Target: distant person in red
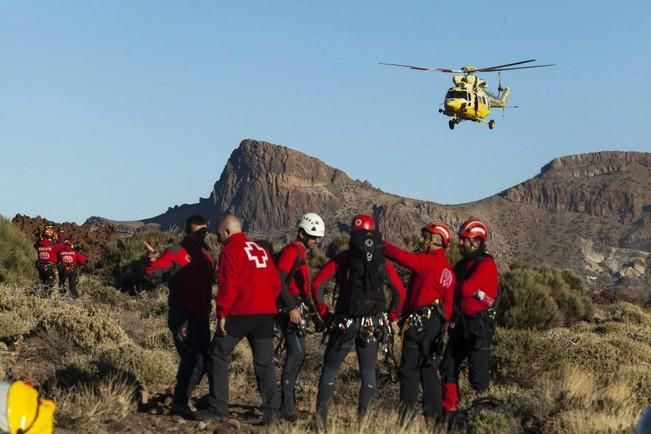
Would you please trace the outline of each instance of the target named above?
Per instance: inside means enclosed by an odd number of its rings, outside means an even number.
[[[229,368],[230,358],[234,348],[242,339],[246,338],[251,348],[257,384],[263,403],[264,424],[277,423],[280,400],[273,364],[273,342],[274,316],[277,311],[277,299],[280,293],[281,283],[270,253],[251,240],[242,231],[242,223],[238,217],[226,214],[217,225],[217,234],[219,241],[223,245],[218,262],[218,290],[216,298],[217,330],[212,342],[210,355],[208,359],[209,387],[208,409],[197,411],[198,418],[223,420],[229,417]]]
[[[422,227],[418,253],[405,251],[385,241],[384,253],[386,257],[411,271],[403,314],[403,349],[399,372],[400,376],[400,425],[409,424],[414,415],[418,398],[419,384],[423,390],[423,404],[424,416],[428,422],[433,423],[442,416],[441,407],[441,386],[438,374],[438,359],[442,354],[442,345],[445,326],[452,316],[455,279],[452,267],[445,255],[445,250],[451,241],[451,232],[448,226],[439,220]]]
[[[279,302],[280,313],[277,318],[277,322],[283,334],[286,345],[286,356],[281,379],[281,416],[290,421],[295,421],[298,417],[295,406],[295,381],[305,358],[305,341],[304,326],[306,321],[307,309],[306,301],[311,299],[311,272],[307,260],[307,253],[319,243],[325,234],[325,227],[323,219],[317,213],[306,213],[298,221],[296,239],[281,250],[277,264],[282,286]]]
[[[58,253],[59,288],[62,294],[66,294],[65,282],[68,281],[69,290],[72,297],[77,298],[78,294],[76,288],[79,278],[80,267],[86,264],[86,257],[75,249],[70,240],[64,240],[62,249]]]
[[[455,294],[456,315],[454,319],[454,326],[450,326],[448,343],[441,363],[442,389],[442,406],[448,420],[453,420],[456,412],[459,397],[458,382],[462,362],[467,358],[469,370],[469,381],[472,388],[478,391],[488,390],[489,384],[489,355],[495,328],[493,304],[498,292],[498,271],[494,258],[487,253],[486,242],[489,234],[486,225],[478,219],[472,219],[463,223],[459,231],[459,250],[463,257],[455,266],[456,283]]]
[[[315,429],[327,429],[328,406],[333,394],[338,369],[354,345],[357,353],[361,380],[358,408],[358,417],[361,422],[365,418],[376,392],[376,372],[378,344],[384,333],[392,333],[392,326],[398,319],[405,297],[405,289],[393,266],[384,259],[382,235],[377,231],[374,219],[370,215],[361,214],[354,217],[351,224],[351,237],[348,250],[340,253],[325,264],[314,279],[312,285],[312,290],[318,312],[330,325],[322,370],[319,382],[316,413],[314,421]],[[324,297],[324,285],[333,275],[336,280],[337,293],[334,314],[330,312]],[[391,303],[387,303],[385,292],[385,282],[390,287],[392,294]]]
[[[62,244],[56,243],[54,230],[51,225],[46,225],[43,230],[38,240],[34,246],[37,252],[37,257],[36,266],[39,273],[40,280],[43,284],[47,285],[50,292],[56,282],[55,270],[58,260],[58,253],[62,248]]]
[[[194,215],[187,218],[185,224],[185,236],[181,243],[168,249],[161,255],[148,245],[150,264],[145,270],[148,277],[155,283],[167,280],[169,288],[168,306],[169,308],[168,323],[180,361],[177,373],[171,412],[192,420],[195,416],[189,406],[189,400],[195,387],[200,381],[205,369],[205,360],[209,351],[210,341],[209,315],[211,311],[212,286],[215,281],[215,266],[210,249],[205,240],[207,233],[208,221],[200,215]]]

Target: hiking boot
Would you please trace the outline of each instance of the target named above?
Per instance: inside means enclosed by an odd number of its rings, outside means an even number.
[[[210,396],[206,394],[197,400],[196,400],[194,405],[197,410],[205,410],[210,408],[209,400]]]
[[[188,404],[176,403],[173,402],[170,408],[170,415],[178,415],[184,419],[191,420],[195,420],[196,416]]]

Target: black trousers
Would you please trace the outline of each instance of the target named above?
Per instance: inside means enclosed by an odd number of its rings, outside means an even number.
[[[67,280],[70,292],[73,297],[77,297],[78,295],[76,288],[78,281],[78,277],[79,275],[77,270],[73,268],[73,269],[66,270],[65,268],[59,268],[58,272],[59,276],[59,288],[61,293],[64,294],[66,293],[65,285]]]
[[[434,419],[441,416],[441,386],[438,374],[438,366],[437,359],[440,355],[438,347],[442,337],[441,318],[438,314],[433,314],[429,319],[423,318],[422,329],[419,333],[417,326],[413,325],[407,329],[403,339],[403,348],[401,362],[399,370],[400,382],[400,415],[401,423],[409,422],[415,413],[418,398],[419,384],[423,390],[423,411],[426,419]]]
[[[489,385],[489,369],[490,349],[495,331],[495,320],[485,317],[466,318],[455,321],[455,328],[450,330],[448,343],[445,350],[441,364],[441,375],[445,390],[453,392],[443,396],[443,408],[448,409],[456,409],[458,398],[458,382],[461,365],[466,358],[468,359],[469,375],[469,381],[473,389],[480,391],[488,389]]]
[[[55,274],[54,265],[48,266],[44,266],[40,265],[38,266],[39,278],[41,283],[46,285],[51,288],[55,286],[56,277]]]
[[[281,382],[281,413],[289,415],[293,413],[296,407],[295,398],[295,386],[296,380],[305,359],[305,337],[296,326],[290,323],[289,318],[287,314],[282,314],[277,317],[277,322],[283,334],[285,341],[286,356],[282,371]]]
[[[174,390],[174,402],[181,405],[187,404],[192,395],[193,390],[200,381],[205,371],[205,360],[208,355],[210,344],[209,314],[192,314],[177,306],[170,306],[168,321],[169,328],[172,333],[175,346],[180,359],[176,377],[176,384]]]
[[[234,348],[242,339],[246,338],[252,350],[254,370],[256,377],[259,392],[262,398],[265,421],[270,422],[277,418],[280,405],[280,397],[275,379],[273,360],[274,351],[273,342],[273,315],[243,315],[226,318],[226,336],[215,335],[213,339],[210,354],[207,360],[210,386],[209,407],[217,416],[228,417],[229,387],[229,380],[228,373],[230,358]]]
[[[321,425],[325,427],[327,423],[328,406],[334,392],[334,386],[338,369],[343,361],[354,345],[356,350],[361,378],[358,409],[358,415],[361,419],[366,413],[376,393],[376,370],[378,345],[377,341],[372,343],[363,342],[358,336],[359,324],[358,318],[344,332],[336,330],[330,333],[324,357],[324,361],[319,383],[317,399],[317,417]],[[377,327],[377,320],[374,318],[374,326]]]

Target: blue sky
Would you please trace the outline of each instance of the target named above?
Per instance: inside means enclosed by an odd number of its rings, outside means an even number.
[[[461,203],[484,198],[534,176],[550,160],[563,155],[604,150],[650,151],[651,93],[647,84],[651,69],[649,20],[651,3],[643,2],[556,2],[320,1],[191,1],[6,1],[0,2],[0,214],[9,217],[21,213],[80,223],[93,214],[124,221],[152,217],[174,205],[193,202],[208,195],[231,153],[243,138],[254,138],[295,148],[391,193],[443,203]],[[521,108],[493,114],[498,127],[491,132],[485,125],[462,123],[452,132],[437,110],[451,81],[450,75],[379,66],[378,62],[406,63],[440,67],[487,66],[532,58],[557,67],[504,73],[502,81],[512,87],[511,103]],[[494,74],[481,76],[496,88]]]

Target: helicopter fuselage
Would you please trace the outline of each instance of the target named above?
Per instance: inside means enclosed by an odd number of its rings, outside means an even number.
[[[439,112],[452,118],[450,122],[450,128],[453,129],[454,125],[464,120],[487,123],[491,129],[495,126],[494,120],[489,122],[485,119],[491,114],[491,108],[501,108],[506,106],[510,91],[508,87],[499,90],[499,94],[496,96],[487,92],[487,83],[471,73],[467,73],[464,75],[457,75],[453,77],[454,86],[448,89],[443,105]]]

